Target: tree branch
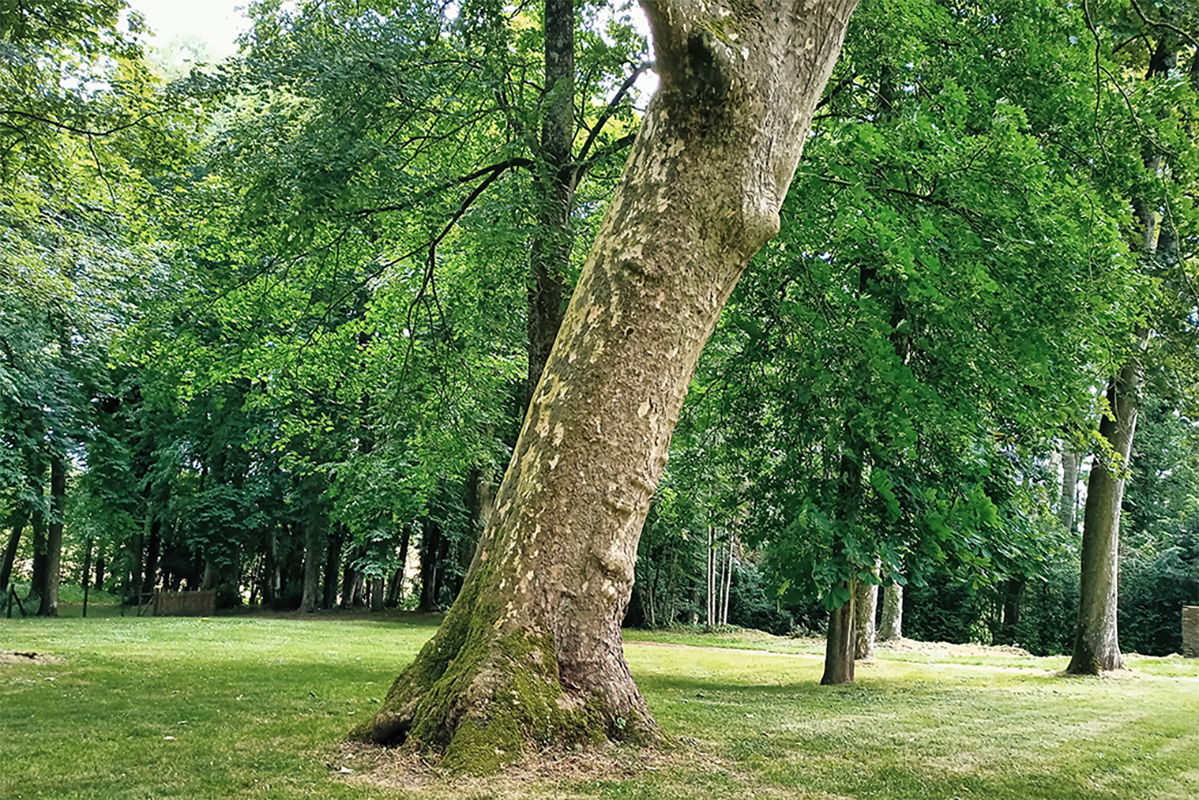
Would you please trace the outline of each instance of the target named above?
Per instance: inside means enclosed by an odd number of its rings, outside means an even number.
[[[528,158],[516,157],[480,169],[468,174],[451,180],[429,189],[423,193],[423,198],[450,188],[470,182],[486,175],[490,175],[489,179],[482,184],[483,189],[490,184],[500,173],[509,169],[523,168],[530,169],[534,166],[534,162]],[[360,210],[350,212],[350,216],[362,218],[376,214],[410,210],[414,203],[407,203]]]
[[[1167,30],[1180,36],[1195,46],[1199,47],[1199,40],[1186,31],[1170,23],[1154,21],[1148,18],[1135,0],[1130,0],[1131,5],[1136,13],[1146,25],[1156,29]]]
[[[577,161],[581,163],[586,163],[588,154],[603,128],[611,117],[615,114],[621,102],[641,75],[653,68],[655,62],[643,62],[628,76],[599,117],[596,123],[591,129],[588,137],[580,150]]]

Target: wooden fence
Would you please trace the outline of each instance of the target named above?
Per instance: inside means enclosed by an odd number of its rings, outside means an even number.
[[[212,616],[215,611],[215,591],[195,591],[181,592],[155,591],[153,602],[153,616]]]

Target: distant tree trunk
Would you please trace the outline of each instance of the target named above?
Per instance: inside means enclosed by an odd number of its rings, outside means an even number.
[[[532,242],[528,294],[528,398],[532,396],[549,356],[563,318],[567,287],[567,276],[573,243],[569,225],[575,189],[575,172],[571,167],[571,153],[574,136],[574,29],[575,23],[574,0],[544,0],[544,37],[545,89],[548,101],[541,126],[539,158],[536,169],[536,184],[539,191],[538,228]]]
[[[1001,626],[1003,639],[1005,644],[1017,644],[1016,635],[1016,630],[1019,623],[1021,602],[1026,586],[1026,579],[1022,578],[1013,578],[1003,582],[1003,606]]]
[[[140,593],[142,582],[142,570],[143,546],[145,538],[145,533],[139,530],[131,536],[128,555],[129,561],[129,581],[125,590],[127,600],[131,598],[135,604],[140,604]],[[148,517],[146,522],[148,526]]]
[[[13,514],[10,524],[10,532],[7,544],[4,551],[3,562],[0,566],[0,592],[6,591],[10,583],[17,551],[24,528],[29,518],[29,508],[22,502],[19,507]]]
[[[66,457],[57,453],[51,460],[51,476],[50,480],[51,500],[51,517],[47,526],[46,547],[46,561],[42,585],[39,591],[39,607],[37,615],[41,617],[57,617],[61,576],[61,560],[65,514],[66,486]]]
[[[86,618],[88,609],[90,574],[92,560],[93,546],[93,540],[89,538],[86,544],[85,556],[83,566],[81,572],[81,587],[84,593],[82,616]]]
[[[821,680],[821,685],[831,685],[853,683],[855,679],[855,607],[854,598],[857,594],[857,581],[853,580],[844,586],[850,593],[850,599],[839,608],[831,611],[827,636],[824,670]]]
[[[305,527],[304,562],[301,603],[299,610],[303,613],[314,613],[318,607],[319,583],[324,552],[321,540],[323,517],[315,501],[309,512],[309,518]]]
[[[398,564],[388,588],[387,604],[391,606],[398,606],[403,599],[406,565],[410,544],[412,523],[405,523],[402,527],[402,533],[401,542],[397,559]]]
[[[343,525],[335,525],[328,537],[328,545],[325,559],[322,584],[323,588],[321,606],[325,609],[332,609],[337,605],[338,595],[338,585],[341,563],[341,557],[346,531]]]
[[[644,0],[656,49],[661,88],[651,102],[536,391],[496,501],[496,512],[482,538],[461,593],[438,632],[395,682],[380,711],[356,736],[443,750],[442,768],[490,772],[521,754],[528,742],[584,743],[606,738],[651,740],[661,735],[624,661],[619,625],[631,593],[638,539],[699,354],[748,259],[779,230],[778,212],[801,151],[816,103],[835,59],[853,3],[824,0],[735,4],[730,8]]]
[[[731,533],[728,547],[722,599],[720,618],[720,625],[728,625],[729,607],[729,599],[731,588],[731,584],[734,561],[734,547],[736,543],[736,533]]]
[[[143,595],[151,594],[154,590],[156,583],[156,575],[161,547],[161,518],[156,514],[152,517],[149,540],[146,549],[145,569],[141,589]]]
[[[44,490],[43,478],[44,474],[43,469],[39,463],[31,478],[37,498],[37,503],[31,512],[32,544],[32,566],[30,591],[26,598],[27,602],[32,599],[40,597],[40,593],[46,582],[47,564],[46,535],[47,516],[42,501]]]
[[[875,584],[868,584],[863,581],[858,581],[856,587],[856,594],[854,600],[855,611],[854,626],[855,633],[854,642],[854,659],[873,659],[876,633],[875,624],[879,586]],[[878,568],[876,559],[876,573]]]
[[[421,556],[421,594],[417,611],[428,613],[437,610],[437,592],[439,579],[438,574],[440,567],[439,557],[443,549],[440,523],[427,519],[422,527]]]
[[[877,634],[878,641],[894,641],[902,638],[903,590],[903,586],[893,581],[883,589],[883,604]]]
[[[1071,674],[1096,674],[1101,671],[1123,669],[1123,662],[1118,642],[1117,614],[1119,554],[1119,525],[1124,483],[1123,473],[1127,469],[1135,430],[1142,372],[1140,361],[1132,357],[1108,386],[1108,411],[1100,425],[1100,434],[1109,444],[1118,459],[1116,464],[1107,464],[1100,454],[1095,457],[1089,477],[1084,517],[1081,562],[1080,598],[1073,655],[1066,671]]]
[[[348,552],[342,568],[342,579],[340,597],[340,608],[349,609],[353,607],[355,586],[357,578],[357,573],[354,565],[361,556],[361,548],[355,544]]]
[[[370,611],[377,612],[384,610],[384,581],[382,577],[372,577],[370,584]]]
[[[261,595],[263,604],[269,606],[274,603],[278,595],[279,570],[277,556],[277,544],[278,532],[272,527],[269,533],[263,555],[263,582]]]
[[[95,575],[94,586],[98,592],[104,589],[105,583],[106,560],[103,554],[102,545],[97,545],[97,551],[95,563]]]
[[[1061,452],[1062,474],[1061,492],[1058,518],[1064,528],[1068,531],[1073,532],[1075,523],[1076,497],[1079,463],[1079,454],[1071,451],[1068,446],[1064,445]]]

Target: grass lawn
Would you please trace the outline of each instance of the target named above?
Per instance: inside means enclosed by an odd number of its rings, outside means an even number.
[[[1113,678],[1064,678],[1064,658],[1040,659],[997,650],[927,646],[908,642],[858,667],[858,683],[847,687],[820,687],[820,644],[752,634],[628,633],[627,658],[652,710],[675,746],[655,753],[617,746],[602,754],[552,754],[496,779],[447,780],[421,761],[340,741],[354,722],[373,712],[396,674],[436,628],[437,618],[392,614],[272,618],[248,616],[159,619],[105,615],[104,606],[89,608],[89,619],[0,619],[0,650],[45,653],[58,662],[0,664],[0,798],[124,799],[495,797],[671,798],[1019,798],[1193,800],[1199,796],[1199,660],[1129,658],[1130,672]]]

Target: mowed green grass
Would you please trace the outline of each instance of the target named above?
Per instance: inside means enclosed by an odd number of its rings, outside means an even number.
[[[646,644],[647,634],[629,631],[626,652],[636,678],[674,747],[658,754],[616,747],[601,759],[609,769],[560,769],[480,781],[449,780],[426,771],[422,788],[403,788],[404,777],[386,774],[387,757],[342,744],[348,729],[375,709],[394,677],[436,628],[436,617],[332,615],[303,618],[222,617],[209,619],[91,618],[0,620],[0,650],[55,653],[64,663],[0,665],[0,798],[188,798],[368,798],[433,797],[738,798],[755,796],[809,798],[1126,798],[1194,800],[1199,794],[1199,661],[1130,658],[1131,673],[1115,678],[1063,678],[1060,660],[996,654],[996,663],[961,664],[913,653],[886,653],[858,667],[858,683],[844,687],[820,687],[821,657],[811,646],[752,634],[665,634]]]

